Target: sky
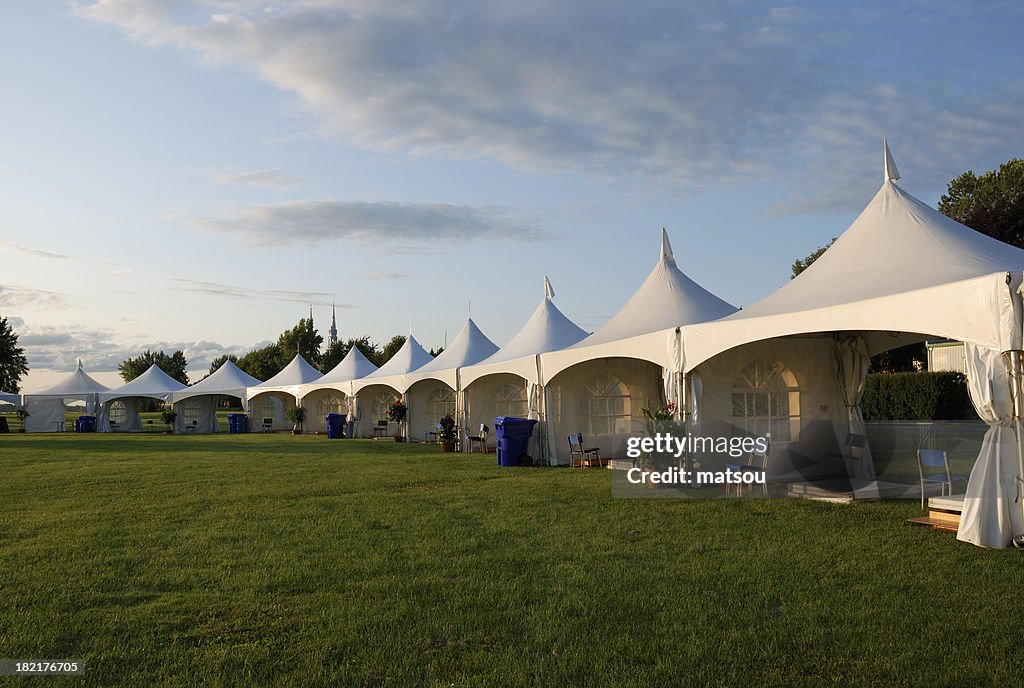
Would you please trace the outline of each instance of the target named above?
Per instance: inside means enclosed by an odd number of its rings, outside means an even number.
[[[1024,128],[1024,7],[1015,2],[898,1],[788,5],[742,1],[701,2],[306,0],[287,4],[246,0],[40,1],[0,4],[0,311],[15,328],[32,369],[21,390],[39,391],[73,370],[77,358],[101,382],[118,385],[117,364],[146,350],[185,351],[195,380],[220,353],[240,354],[271,341],[310,312],[325,337],[335,302],[340,338],[367,335],[380,342],[411,331],[427,349],[445,344],[470,315],[498,346],[510,340],[544,296],[543,276],[550,276],[559,309],[588,332],[596,329],[626,302],[660,256],[660,228],[667,228],[681,270],[737,307],[751,304],[789,280],[791,264],[845,229],[882,184],[882,136],[887,137],[907,190],[934,206],[950,179],[971,168],[980,174],[1021,153]]]

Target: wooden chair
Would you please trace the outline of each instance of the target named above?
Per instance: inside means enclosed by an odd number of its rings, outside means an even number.
[[[582,468],[595,462],[600,466],[601,461],[599,453],[599,448],[585,448],[582,435],[578,433],[568,435],[568,440],[570,448],[570,467],[575,467],[576,458],[579,457],[579,466]]]
[[[374,438],[380,437],[384,437],[388,436],[388,426],[389,422],[385,419],[386,420],[378,420],[376,424],[373,429],[374,431]]]
[[[467,437],[469,444],[469,452],[473,453],[475,444],[479,443],[482,452],[488,453],[487,440],[489,429],[486,424],[481,424],[478,435],[471,435]]]

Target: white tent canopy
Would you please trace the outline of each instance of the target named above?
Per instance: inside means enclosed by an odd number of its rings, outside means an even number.
[[[20,394],[16,394],[4,392],[0,392],[0,402],[12,404],[16,405],[20,405],[22,399]]]
[[[777,352],[801,339],[828,340],[833,355],[817,354],[830,368],[817,373],[839,397],[839,408],[832,418],[838,432],[864,433],[859,404],[869,355],[931,335],[963,340],[976,362],[969,386],[977,409],[992,426],[970,480],[959,533],[960,539],[988,546],[1006,546],[1012,536],[1024,533],[1021,504],[1014,503],[1013,488],[1018,475],[1016,440],[1005,432],[1006,414],[1019,415],[992,401],[990,392],[1006,385],[1008,364],[1003,352],[1020,352],[1022,335],[1021,274],[1024,269],[1024,252],[968,228],[944,216],[896,186],[897,175],[888,147],[884,146],[885,172],[882,187],[858,218],[812,266],[777,291],[748,308],[723,320],[681,327],[683,355],[680,369],[690,374],[691,387],[708,396],[709,384],[718,386],[723,401],[737,382],[703,375],[709,365],[723,369],[729,357],[736,358],[733,371],[750,362],[743,345],[770,342]],[[697,419],[709,418],[699,393],[692,395]],[[868,453],[861,478],[874,477]],[[809,404],[800,399],[801,414]],[[982,407],[994,403],[991,414]]]
[[[376,421],[385,419],[383,412],[387,405],[402,395],[408,374],[429,363],[434,358],[419,343],[411,333],[401,348],[394,354],[390,360],[373,373],[352,382],[352,393],[357,396],[358,402],[363,411],[360,415],[360,434],[371,435]]]
[[[257,386],[248,388],[246,393],[250,420],[249,427],[250,431],[265,430],[281,430],[290,428],[286,415],[288,408],[297,405],[301,385],[314,382],[323,376],[321,372],[308,363],[301,355],[297,354],[278,374]]]
[[[83,369],[81,361],[79,361],[76,370],[55,385],[43,391],[24,395],[25,408],[29,415],[25,421],[25,432],[50,432],[64,430],[64,404],[69,401],[85,401],[87,413],[93,413],[97,407],[99,394],[110,389],[88,375]]]
[[[172,393],[171,398],[178,415],[175,424],[175,432],[184,432],[187,427],[198,433],[207,433],[220,431],[216,416],[216,403],[220,396],[234,397],[242,401],[246,399],[247,388],[260,385],[261,381],[243,372],[232,361],[228,360],[212,374],[201,381],[184,389]]]
[[[352,346],[342,361],[315,382],[300,385],[296,395],[307,410],[306,430],[310,432],[326,432],[325,416],[330,413],[347,413],[349,422],[355,422],[357,411],[352,395],[351,382],[372,373],[378,369],[356,346]]]
[[[186,386],[168,375],[154,363],[149,369],[131,381],[119,387],[110,390],[99,395],[100,409],[98,414],[97,427],[98,432],[108,432],[112,431],[111,418],[114,410],[116,428],[123,431],[142,430],[141,412],[141,399],[148,398],[168,402],[173,392],[184,390]],[[122,418],[119,408],[115,407],[115,402],[120,402],[119,406],[123,406],[124,413]]]

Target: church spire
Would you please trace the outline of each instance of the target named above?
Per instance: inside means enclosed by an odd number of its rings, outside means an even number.
[[[329,344],[332,345],[337,343],[338,339],[337,335],[338,333],[336,325],[336,312],[334,302],[332,302],[332,319],[330,328],[329,333]]]

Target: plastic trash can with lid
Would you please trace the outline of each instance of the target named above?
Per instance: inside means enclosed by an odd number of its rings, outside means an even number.
[[[344,437],[344,431],[347,414],[330,413],[325,415],[325,421],[327,429],[327,435],[328,439],[339,439]]]
[[[497,464],[503,466],[518,466],[520,457],[527,454],[529,441],[537,421],[524,418],[499,416],[494,419],[497,439]]]

